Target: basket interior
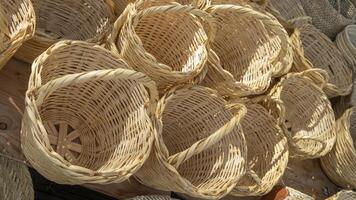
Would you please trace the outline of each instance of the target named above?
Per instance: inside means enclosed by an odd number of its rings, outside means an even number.
[[[356,49],[356,27],[355,25],[352,25],[348,26],[345,30],[347,31],[346,35],[347,34],[353,48],[354,49]]]
[[[170,155],[183,151],[199,140],[209,136],[225,124],[232,118],[232,114],[224,108],[224,100],[215,96],[204,90],[192,90],[183,90],[168,98],[162,115],[163,129],[162,134],[165,145],[168,149]],[[218,143],[189,159],[179,166],[177,170],[183,177],[191,182],[195,186],[202,190],[219,190],[219,186],[229,183],[237,176],[241,173],[242,165],[243,161],[241,149],[244,142],[241,138],[241,130],[237,126],[232,133],[228,135]]]
[[[187,72],[193,71],[202,65],[202,59],[206,54],[205,45],[207,41],[207,36],[202,26],[197,18],[190,14],[182,13],[165,12],[163,13],[155,13],[142,17],[134,28],[136,33],[142,42],[142,44],[147,53],[153,55],[157,62],[167,65],[174,71]]]

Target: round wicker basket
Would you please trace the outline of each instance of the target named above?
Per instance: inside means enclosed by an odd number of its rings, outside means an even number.
[[[327,200],[355,200],[356,198],[356,192],[349,190],[343,190],[334,195],[326,199]]]
[[[356,72],[356,25],[348,25],[341,33],[340,32],[336,38],[335,42],[338,48],[346,60],[350,68],[355,72]]]
[[[268,1],[267,10],[275,9],[274,10],[278,11],[278,12],[282,17],[286,21],[295,19],[306,16],[306,14],[300,1],[301,0],[270,0]]]

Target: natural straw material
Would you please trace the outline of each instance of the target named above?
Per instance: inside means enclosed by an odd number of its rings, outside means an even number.
[[[164,91],[168,88],[180,83],[191,81],[202,73],[206,61],[208,57],[208,51],[207,46],[209,39],[213,34],[206,33],[201,23],[201,19],[208,19],[208,14],[201,10],[188,6],[174,4],[172,5],[158,6],[140,10],[133,8],[127,10],[128,14],[127,20],[123,23],[116,22],[110,40],[111,42],[110,47],[112,51],[116,52],[121,51],[121,55],[133,68],[146,74],[156,81],[160,92]]]
[[[291,37],[292,43],[293,43],[295,64],[293,69],[296,71],[302,71],[308,69],[315,68],[319,68],[324,70],[328,73],[329,77],[329,82],[324,89],[324,90],[329,97],[333,97],[341,95],[347,95],[351,92],[352,88],[352,71],[348,66],[340,51],[336,47],[333,42],[317,29],[313,26],[309,24],[303,24],[295,31]]]
[[[260,196],[268,193],[276,185],[283,174],[287,166],[289,154],[287,140],[283,133],[283,132],[278,123],[279,121],[272,116],[269,112],[279,106],[279,104],[273,103],[272,100],[264,100],[267,101],[271,101],[266,104],[277,104],[274,106],[269,108],[260,103],[256,103],[251,101],[246,102],[247,112],[241,123],[246,140],[248,153],[247,159],[249,170],[251,170],[252,174],[245,175],[237,184],[233,191],[229,194],[236,196]],[[254,176],[258,178],[253,178]]]
[[[106,1],[111,1],[113,2],[114,12],[116,17],[118,17],[122,14],[126,7],[129,3],[133,3],[136,1],[134,0],[108,0]]]
[[[348,25],[341,33],[340,32],[336,38],[335,42],[338,48],[346,60],[350,68],[355,72],[356,72],[356,25]]]
[[[355,16],[356,12],[354,5],[348,0],[300,0],[307,15],[311,17],[313,25],[320,29],[324,34],[333,39],[344,27],[355,22]]]
[[[280,75],[289,71],[292,63],[292,51],[288,40],[288,36],[285,30],[273,16],[269,14],[260,12],[246,6],[232,5],[214,5],[206,9],[212,15],[216,22],[216,35],[211,46],[214,52],[210,52],[208,64],[208,72],[204,84],[209,87],[217,89],[222,95],[229,96],[242,96],[254,94],[259,94],[265,92],[269,86],[272,78]]]
[[[355,200],[356,198],[356,192],[349,190],[343,190],[334,195],[326,199],[327,200]]]
[[[327,75],[324,71],[314,69],[299,73],[290,73],[285,77],[272,89],[271,93],[273,97],[279,99],[283,104],[285,108],[285,119],[282,127],[288,139],[291,155],[293,157],[300,159],[311,159],[323,156],[331,150],[335,142],[336,137],[335,130],[335,117],[330,103],[327,97],[321,89],[325,84]]]
[[[306,14],[300,1],[301,0],[269,0],[267,8],[267,10],[274,9],[281,15],[284,20],[286,20],[286,21],[295,19],[306,16]]]
[[[0,199],[5,200],[34,200],[34,192],[31,177],[28,169],[25,163],[19,162],[0,155]]]
[[[314,198],[310,196],[299,191],[289,187],[287,187],[288,192],[288,196],[283,200],[315,200]]]
[[[124,181],[137,171],[148,157],[152,146],[154,128],[151,120],[157,99],[158,94],[154,83],[144,74],[131,70],[121,58],[102,48],[91,43],[76,41],[62,41],[52,46],[34,61],[28,90],[26,94],[26,107],[22,127],[21,141],[24,154],[35,169],[50,180],[63,184],[108,183]]]
[[[321,165],[324,171],[333,182],[342,187],[347,188],[356,188],[356,146],[354,142],[356,141],[356,117],[355,108],[350,108],[343,113],[343,114],[337,121],[336,126],[337,124],[337,136],[336,143],[332,151],[325,156],[321,158]]]
[[[34,10],[32,4],[30,0],[1,0],[0,5],[0,70],[24,42],[32,37],[34,33],[35,29],[35,17]]]
[[[113,16],[107,3],[103,0],[32,0],[36,15],[36,29],[35,36],[21,47],[15,56],[21,60],[31,63],[38,56],[53,44],[58,41],[67,39],[74,40],[80,40],[95,43],[103,43],[107,36],[111,30],[111,26],[110,22]]]
[[[168,196],[155,195],[152,195],[148,196],[139,196],[132,198],[126,200],[177,200],[179,199],[172,198]]]
[[[157,112],[158,122],[158,133],[155,139],[155,147],[150,157],[138,173],[135,175],[138,180],[147,186],[166,191],[173,191],[187,194],[193,197],[209,199],[218,199],[228,194],[235,186],[237,182],[245,172],[246,158],[246,142],[239,122],[246,112],[246,108],[240,104],[234,104],[228,105],[223,98],[218,95],[216,91],[200,86],[185,86],[184,88],[174,89],[165,94],[158,104]],[[236,115],[234,115],[229,109],[236,109]]]

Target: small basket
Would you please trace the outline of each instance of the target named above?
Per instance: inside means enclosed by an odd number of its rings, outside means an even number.
[[[285,21],[292,20],[302,17],[304,17],[307,15],[306,14],[300,1],[301,0],[269,0],[267,7],[267,10],[276,10],[282,17]]]
[[[200,75],[204,76],[204,66],[208,57],[208,50],[207,45],[212,35],[206,33],[201,23],[201,19],[207,19],[208,14],[201,10],[188,6],[177,4],[151,7],[137,11],[133,6],[127,9],[127,17],[125,22],[121,17],[115,23],[113,31],[110,38],[110,48],[113,52],[120,53],[125,60],[136,70],[146,74],[157,82],[158,89],[162,93],[174,85],[193,81],[195,78],[200,80],[204,77],[197,77]]]
[[[29,86],[25,100],[26,105],[22,126],[21,143],[24,154],[35,169],[50,180],[62,184],[73,184],[96,183],[102,184],[120,182],[126,180],[139,169],[149,156],[154,136],[154,130],[151,118],[158,98],[158,94],[154,83],[144,74],[131,70],[122,59],[101,47],[91,43],[76,41],[63,41],[55,44],[37,58],[32,67],[33,71],[30,77]]]
[[[355,7],[349,0],[300,0],[307,15],[311,17],[313,25],[322,31],[326,35],[333,40],[337,34],[342,31],[344,27],[350,24],[355,23],[355,16],[356,12]]]
[[[342,187],[347,188],[356,188],[356,173],[355,175],[356,167],[356,146],[354,142],[356,141],[356,115],[355,108],[348,108],[343,114],[337,121],[336,126],[337,136],[335,145],[331,152],[321,158],[321,165],[324,171],[333,182]]]
[[[356,198],[356,192],[349,190],[343,190],[334,195],[326,199],[327,200],[355,200]]]
[[[99,44],[104,42],[111,30],[111,23],[113,15],[108,4],[103,0],[32,0],[36,16],[36,29],[34,37],[25,43],[17,52],[14,56],[17,58],[28,63],[32,63],[36,57],[37,57],[53,44],[61,40],[80,40]]]
[[[342,32],[338,34],[335,41],[336,45],[346,60],[350,68],[355,72],[356,72],[356,25],[348,25]]]
[[[0,5],[0,69],[2,68],[24,42],[29,39],[34,35],[35,27],[35,15],[34,10],[32,4],[30,0],[1,0]]]
[[[281,101],[283,104],[285,111],[284,123],[281,124],[288,139],[291,156],[297,159],[311,159],[323,156],[331,150],[336,140],[335,125],[335,117],[330,102],[325,94],[322,90],[326,83],[327,75],[325,71],[318,69],[313,69],[298,73],[290,73],[279,82],[274,87],[271,91],[271,96]]]
[[[295,65],[293,65],[293,70],[300,72],[308,69],[315,68],[319,68],[325,70],[328,74],[330,79],[324,90],[328,97],[343,96],[347,95],[351,92],[352,88],[352,73],[341,53],[332,42],[332,41],[317,29],[313,26],[309,24],[303,24],[295,31],[291,37],[292,42],[294,51],[294,57]]]
[[[247,155],[245,139],[241,127],[239,123],[247,109],[241,104],[233,104],[229,105],[217,92],[205,87],[197,86],[186,86],[183,88],[177,89],[173,89],[166,93],[159,102],[157,111],[158,121],[158,133],[155,140],[155,147],[149,159],[135,176],[140,182],[150,187],[166,191],[172,191],[186,194],[193,197],[208,199],[218,199],[228,194],[235,186],[238,180],[244,175]],[[228,109],[236,109],[236,116]]]
[[[264,93],[268,88],[273,77],[276,77],[288,72],[292,64],[292,50],[289,44],[287,33],[281,24],[270,14],[260,12],[246,6],[232,5],[215,5],[207,8],[207,12],[211,14],[216,21],[216,35],[211,45],[214,52],[210,52],[208,64],[208,72],[203,83],[204,85],[215,89],[225,96],[244,96]]]
[[[236,187],[232,191],[230,194],[236,196],[261,196],[270,192],[282,176],[287,166],[289,153],[287,139],[284,135],[282,128],[278,125],[280,120],[275,118],[270,112],[283,112],[281,111],[275,111],[278,107],[283,108],[272,99],[264,98],[255,102],[252,100],[246,101],[247,112],[241,122],[241,124],[246,139],[248,156],[247,159],[249,169],[249,173],[239,180]],[[272,107],[268,107],[264,104],[276,104]]]
[[[153,195],[149,195],[151,196],[139,196],[132,198],[126,200],[177,200],[179,199],[172,198],[169,196]]]

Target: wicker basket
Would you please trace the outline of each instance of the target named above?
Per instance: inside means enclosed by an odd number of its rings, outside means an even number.
[[[27,167],[24,163],[9,159],[10,158],[0,156],[0,199],[7,200],[34,200],[34,192],[31,177],[29,171]]]
[[[332,151],[325,156],[321,158],[321,165],[324,171],[333,182],[342,187],[347,188],[356,188],[356,173],[355,175],[356,167],[356,146],[353,141],[356,141],[356,117],[355,108],[350,108],[343,113],[343,114],[337,121],[337,136],[336,143]]]
[[[356,192],[349,190],[343,190],[334,195],[326,199],[327,200],[355,200],[356,198]]]
[[[294,32],[291,38],[293,44],[294,52],[294,58],[295,64],[292,70],[298,71],[302,71],[307,69],[316,68],[320,68],[326,71],[330,77],[329,82],[324,89],[325,93],[330,97],[341,96],[347,95],[351,92],[352,88],[352,73],[341,53],[332,42],[331,40],[326,37],[326,36],[313,26],[308,24],[304,24],[299,27],[299,29]]]
[[[23,43],[34,35],[35,25],[35,19],[34,10],[32,4],[30,0],[2,0],[0,3],[0,70],[14,54]]]
[[[38,56],[53,44],[58,41],[67,39],[74,40],[80,40],[95,43],[103,43],[107,36],[111,30],[111,21],[113,16],[107,3],[103,0],[32,0],[32,1],[36,15],[36,29],[35,36],[24,44],[15,55],[15,57],[31,64],[37,56]]]
[[[348,0],[300,0],[307,15],[311,17],[313,25],[320,29],[324,34],[333,39],[344,27],[355,22],[354,18],[356,13],[354,5]]]
[[[166,191],[173,191],[187,194],[193,197],[209,199],[217,199],[222,197],[230,192],[245,172],[246,158],[246,142],[239,123],[247,109],[241,104],[227,105],[224,99],[218,95],[216,91],[200,86],[186,86],[183,88],[170,90],[159,102],[157,111],[158,119],[158,135],[156,135],[155,146],[154,150],[148,160],[135,176],[140,182],[150,187]],[[235,115],[226,107],[237,110]]]
[[[338,48],[346,60],[350,68],[355,72],[356,72],[356,25],[349,25],[340,33],[338,35],[335,41],[336,44]]]
[[[112,7],[114,8],[114,12],[116,17],[118,17],[122,14],[126,7],[129,3],[133,3],[136,1],[134,0],[111,0],[113,3]],[[109,4],[111,4],[110,2]]]
[[[289,154],[287,140],[283,133],[283,132],[279,125],[279,121],[270,114],[270,112],[275,112],[277,105],[272,107],[267,107],[263,104],[270,104],[274,101],[265,99],[264,101],[268,101],[267,103],[261,102],[256,103],[251,100],[246,102],[247,112],[241,123],[246,140],[248,153],[248,157],[247,159],[249,168],[251,173],[245,176],[239,181],[234,189],[230,194],[236,196],[260,196],[266,194],[272,190],[284,173],[287,166]]]
[[[335,128],[335,117],[330,103],[327,97],[321,89],[326,84],[325,80],[327,76],[326,72],[321,70],[314,69],[299,73],[290,73],[279,82],[271,91],[271,95],[283,102],[285,109],[285,119],[282,127],[288,139],[291,156],[298,159],[311,159],[320,157],[328,153],[332,148],[335,142],[336,137]]]
[[[282,17],[286,21],[295,19],[306,16],[306,14],[300,1],[301,0],[269,0],[267,8],[267,10],[276,10]]]
[[[155,195],[152,195],[148,196],[139,196],[132,198],[126,200],[177,200],[179,199],[172,198],[168,196]]]
[[[91,43],[76,41],[62,41],[52,46],[37,58],[32,67],[28,90],[26,94],[26,107],[22,127],[21,141],[23,152],[33,167],[50,180],[63,184],[104,183],[121,182],[128,178],[140,168],[149,155],[152,145],[154,133],[151,117],[154,111],[158,96],[155,84],[144,74],[131,70],[121,58],[102,48]]]
[[[243,96],[262,93],[266,91],[272,78],[280,75],[289,71],[292,63],[292,50],[289,45],[288,36],[285,30],[273,16],[269,14],[260,12],[246,6],[230,5],[214,5],[206,9],[213,16],[217,23],[217,30],[215,38],[212,44],[212,48],[215,53],[211,52],[209,57],[208,66],[208,72],[203,84],[207,86],[215,89],[225,96]]]

